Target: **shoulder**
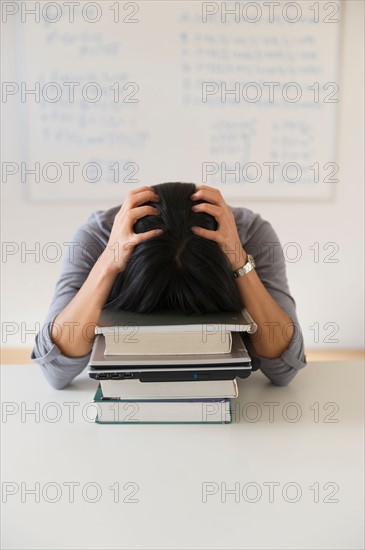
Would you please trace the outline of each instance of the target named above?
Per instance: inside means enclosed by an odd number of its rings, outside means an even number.
[[[265,219],[258,213],[246,207],[233,207],[228,205],[234,216],[240,238],[243,245],[250,243],[279,242],[277,234],[269,221]]]
[[[86,221],[77,227],[74,231],[67,245],[72,247],[72,256],[70,259],[71,263],[75,262],[85,264],[85,266],[90,268],[106,247],[109,239],[115,216],[122,206],[120,205],[108,209],[102,210],[96,210],[90,213]],[[70,254],[65,254],[65,265]]]
[[[92,212],[84,223],[77,229],[76,233],[88,240],[94,240],[106,244],[109,238],[115,217],[117,213],[121,208],[122,204],[116,206],[109,209],[101,210],[96,210]]]
[[[102,234],[110,234],[114,221],[116,215],[121,208],[122,204],[113,207],[105,210],[97,210],[91,213],[85,224],[87,226],[92,230],[100,232]]]

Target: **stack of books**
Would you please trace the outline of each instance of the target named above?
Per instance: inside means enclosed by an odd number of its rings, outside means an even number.
[[[96,335],[89,363],[89,376],[100,382],[94,398],[98,412],[96,422],[101,424],[162,423],[228,423],[232,421],[231,400],[238,396],[236,377],[246,378],[251,372],[251,361],[240,333],[244,332],[253,333],[258,328],[245,309],[241,313],[197,314],[187,315],[183,313],[167,311],[154,314],[139,314],[123,311],[103,312],[95,328]]]

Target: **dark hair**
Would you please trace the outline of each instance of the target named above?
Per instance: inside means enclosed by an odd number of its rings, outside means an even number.
[[[125,270],[118,275],[106,305],[104,309],[120,309],[142,313],[146,313],[161,310],[179,310],[186,313],[203,313],[223,311],[240,311],[244,305],[234,281],[232,270],[225,255],[217,243],[194,234],[190,228],[194,225],[216,231],[217,223],[214,217],[205,213],[196,213],[191,210],[191,206],[205,201],[192,201],[190,197],[197,189],[193,183],[170,182],[151,186],[160,197],[159,203],[146,202],[159,209],[160,215],[149,215],[138,220],[133,227],[136,234],[159,228],[164,229],[162,234],[148,239],[136,246],[129,259]]]

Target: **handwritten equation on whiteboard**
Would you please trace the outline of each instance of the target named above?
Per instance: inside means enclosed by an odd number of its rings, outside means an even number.
[[[119,200],[133,187],[165,181],[192,181],[219,187],[231,199],[329,197],[339,174],[335,156],[336,109],[339,98],[337,62],[338,25],[330,25],[307,17],[295,24],[273,24],[265,17],[255,25],[223,23],[217,18],[203,22],[200,5],[189,2],[153,2],[139,2],[138,21],[134,24],[117,24],[102,18],[92,26],[79,17],[74,25],[61,19],[58,23],[27,24],[20,27],[20,42],[24,63],[22,86],[26,143],[26,166],[36,168],[36,176],[24,175],[28,197],[33,200]],[[27,88],[36,90],[39,101],[32,100]]]

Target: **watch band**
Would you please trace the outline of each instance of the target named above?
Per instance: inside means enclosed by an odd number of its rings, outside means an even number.
[[[255,262],[253,256],[249,254],[247,254],[247,261],[245,265],[234,271],[233,272],[234,278],[238,278],[243,276],[255,268]]]

